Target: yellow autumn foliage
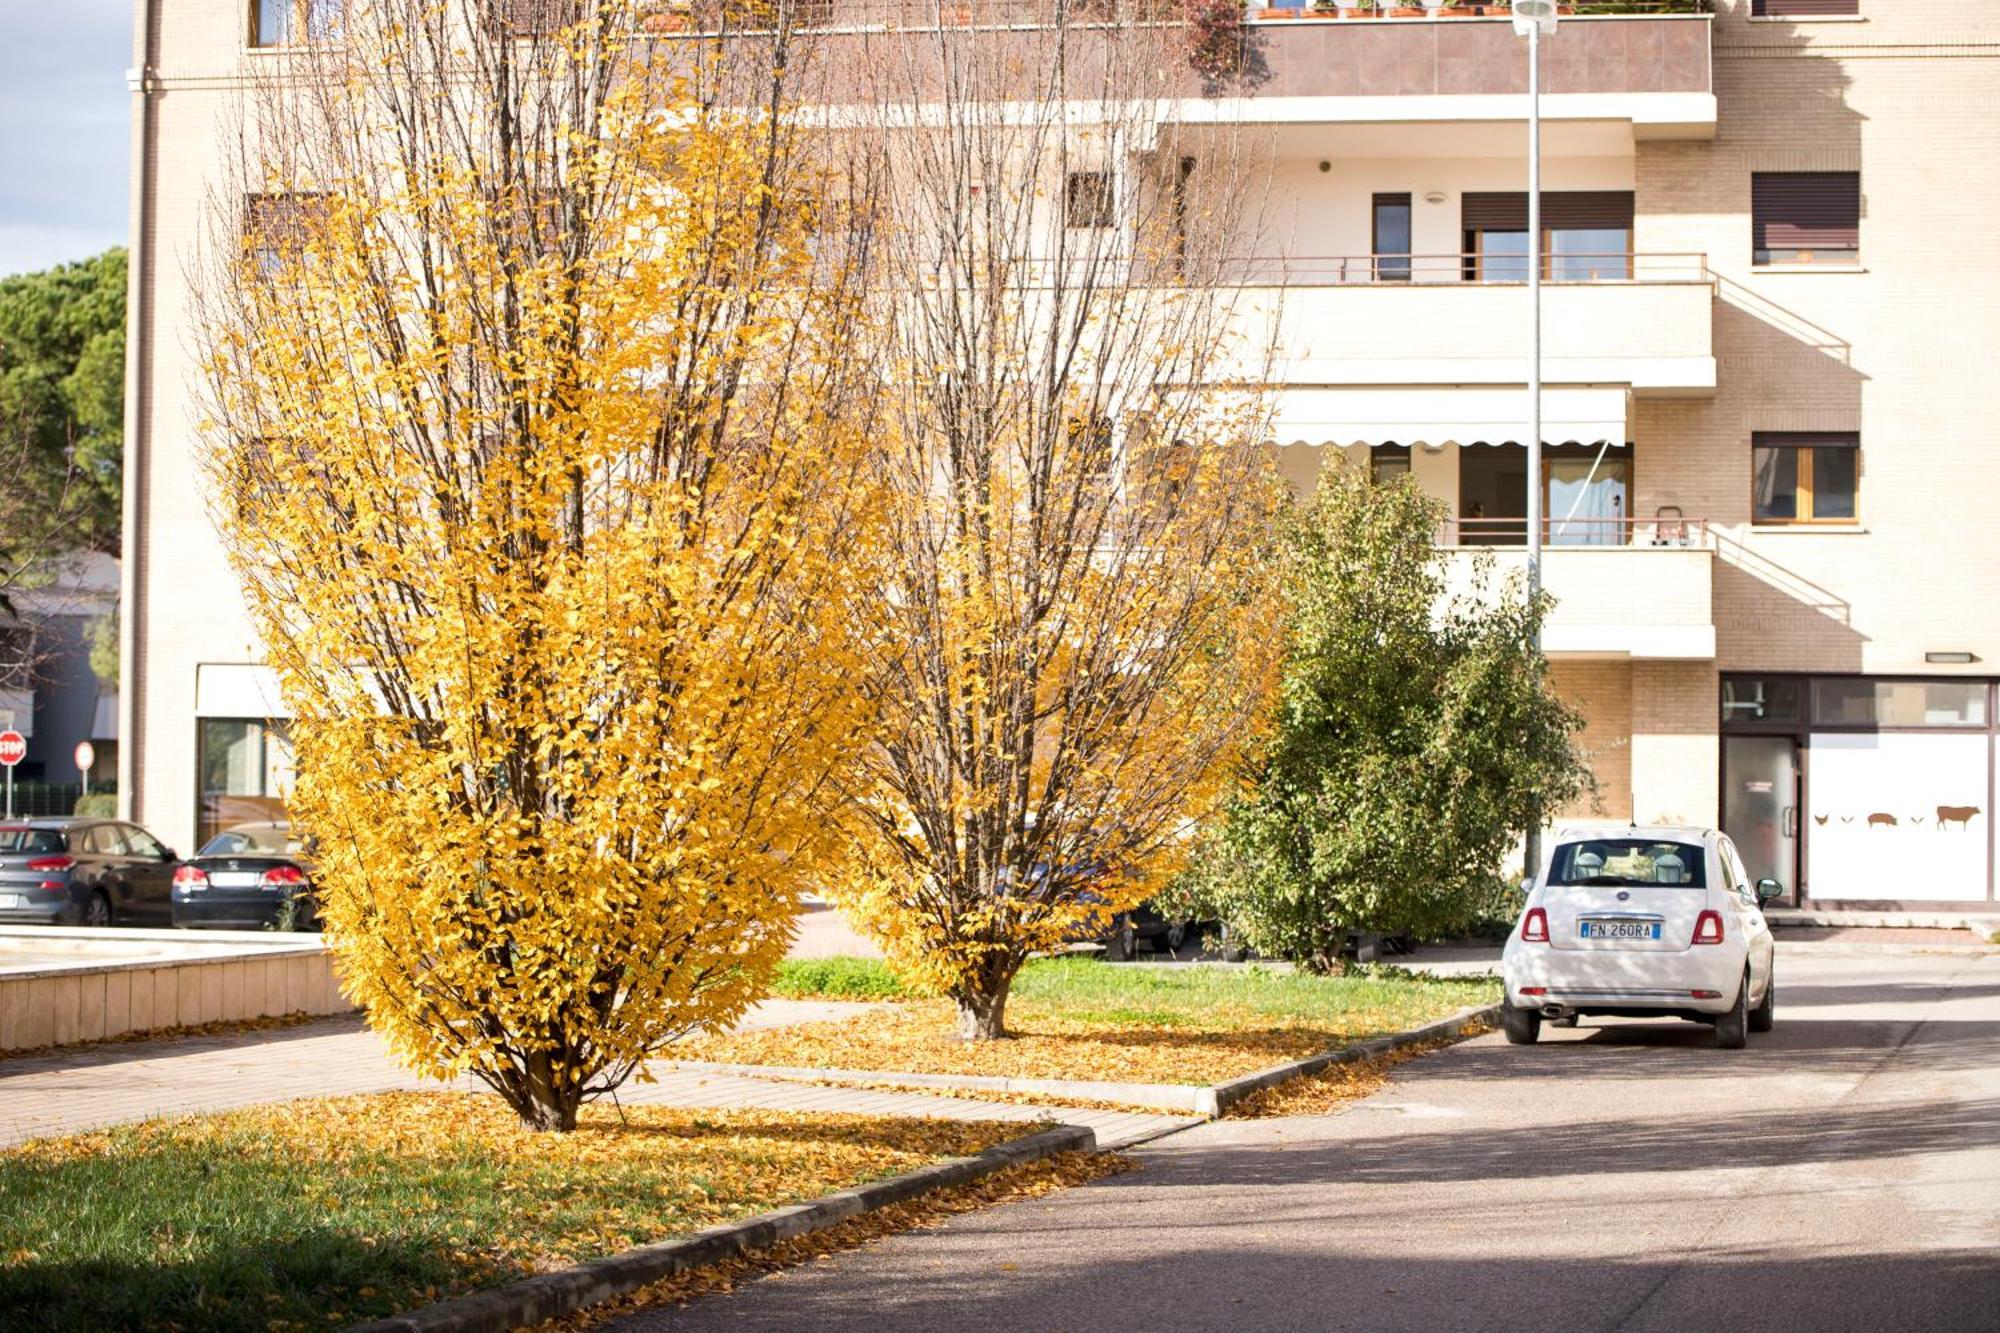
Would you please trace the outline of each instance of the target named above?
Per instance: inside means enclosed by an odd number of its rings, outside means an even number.
[[[324,78],[263,88],[242,145],[241,182],[254,199],[240,231],[218,234],[216,278],[201,319],[214,385],[207,457],[218,520],[290,713],[299,779],[288,807],[311,841],[322,918],[346,988],[406,1063],[432,1076],[478,1075],[535,1127],[570,1128],[579,1103],[616,1086],[668,1040],[740,1016],[788,945],[801,891],[830,852],[823,812],[868,710],[857,688],[853,574],[871,528],[861,440],[844,409],[856,312],[843,274],[814,251],[815,194],[774,83],[737,114],[696,93],[723,80],[775,80],[777,68],[682,50],[674,67],[616,35],[636,31],[637,6],[612,2],[579,28],[521,38],[451,7],[386,0],[358,13]]]

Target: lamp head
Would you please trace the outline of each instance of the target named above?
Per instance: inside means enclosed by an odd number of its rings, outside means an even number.
[[[1514,29],[1518,35],[1526,35],[1536,30],[1543,34],[1554,33],[1557,24],[1558,6],[1555,0],[1514,0],[1512,7]]]

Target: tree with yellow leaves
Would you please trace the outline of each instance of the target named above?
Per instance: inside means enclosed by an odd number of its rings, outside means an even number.
[[[341,31],[307,36],[247,95],[233,180],[217,192],[217,235],[199,324],[213,378],[207,453],[218,520],[293,722],[299,776],[292,817],[311,838],[322,919],[346,988],[405,1061],[428,1076],[477,1075],[535,1129],[572,1129],[580,1103],[615,1088],[677,1035],[732,1022],[754,1001],[790,940],[800,892],[833,852],[822,816],[871,709],[858,688],[855,589],[873,484],[848,405],[857,307],[844,270],[815,245],[816,179],[790,122],[788,22],[754,42],[654,41],[638,0],[531,0],[499,5],[373,0],[348,6]]]
[[[1097,932],[1175,871],[1194,827],[1231,788],[1273,678],[1279,639],[1266,569],[1279,488],[1263,445],[1269,320],[1240,289],[1236,250],[1258,226],[1263,168],[1255,145],[1229,126],[1175,127],[1167,111],[1191,81],[1173,28],[1059,5],[998,41],[976,5],[965,25],[865,36],[843,87],[852,124],[870,131],[848,175],[893,208],[872,214],[873,293],[885,392],[877,433],[890,507],[869,674],[884,717],[850,816],[859,852],[837,895],[907,977],[956,1001],[963,1039],[1002,1038],[1009,986],[1027,956]]]

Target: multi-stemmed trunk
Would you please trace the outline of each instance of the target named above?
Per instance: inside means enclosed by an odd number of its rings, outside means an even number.
[[[1007,958],[973,970],[953,993],[958,1015],[957,1034],[960,1040],[967,1042],[1003,1039],[1009,1035],[1005,1026],[1005,1009],[1012,982],[1019,966],[1019,960]]]

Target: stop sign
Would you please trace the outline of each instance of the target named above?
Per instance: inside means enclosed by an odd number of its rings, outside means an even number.
[[[25,757],[27,746],[25,738],[18,732],[11,730],[0,732],[0,766],[12,767],[16,765]]]

